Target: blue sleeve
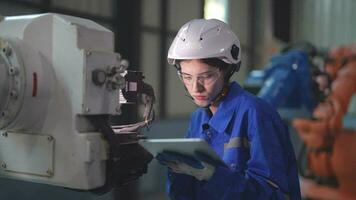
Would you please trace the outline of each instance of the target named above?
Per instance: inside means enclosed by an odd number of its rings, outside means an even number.
[[[288,131],[281,120],[274,115],[263,118],[258,117],[254,111],[249,114],[249,123],[247,132],[250,143],[250,157],[247,163],[247,169],[243,171],[239,170],[234,171],[223,167],[217,167],[213,177],[203,185],[202,192],[211,200],[249,199],[254,200],[264,200],[268,199],[283,200],[287,199],[296,200],[301,199],[299,189],[299,183],[295,163],[290,163],[290,156],[295,159],[292,147],[289,140]],[[237,148],[233,151],[239,151]]]

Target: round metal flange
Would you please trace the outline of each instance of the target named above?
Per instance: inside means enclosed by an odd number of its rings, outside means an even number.
[[[11,42],[0,37],[0,101],[0,129],[4,128],[10,124],[14,119],[20,110],[22,103],[22,98],[24,94],[25,74],[23,64],[21,58],[16,49],[15,45]]]

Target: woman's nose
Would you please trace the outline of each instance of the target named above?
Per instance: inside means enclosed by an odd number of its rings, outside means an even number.
[[[202,84],[200,82],[198,78],[194,78],[192,82],[192,86],[193,92],[201,92],[204,88]]]

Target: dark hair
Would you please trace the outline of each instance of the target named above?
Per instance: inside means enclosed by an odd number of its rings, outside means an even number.
[[[220,59],[216,58],[205,58],[207,59],[202,59],[202,62],[210,66],[217,67],[221,70],[225,71],[226,70],[229,68],[230,64],[226,63]]]

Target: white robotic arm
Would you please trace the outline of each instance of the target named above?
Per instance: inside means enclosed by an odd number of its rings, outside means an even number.
[[[125,148],[120,148],[120,140],[125,140],[121,144],[132,144],[125,149],[134,149],[133,158],[141,160],[136,164],[125,163],[126,167],[120,167],[121,173],[125,173],[125,170],[134,171],[129,179],[134,179],[144,172],[146,166],[151,158],[137,146],[137,138],[135,134],[126,133],[131,137],[115,134],[103,125],[104,121],[110,115],[121,115],[121,105],[123,101],[121,91],[127,84],[124,75],[126,69],[119,54],[113,52],[113,33],[107,29],[91,21],[75,17],[56,14],[43,14],[14,17],[5,17],[0,23],[0,176],[73,188],[87,190],[103,186],[107,182],[108,168],[108,163],[114,166],[123,166],[122,163],[115,163],[114,155],[119,156],[123,155]],[[104,135],[111,135],[111,141]],[[135,167],[128,170],[131,165]]]

